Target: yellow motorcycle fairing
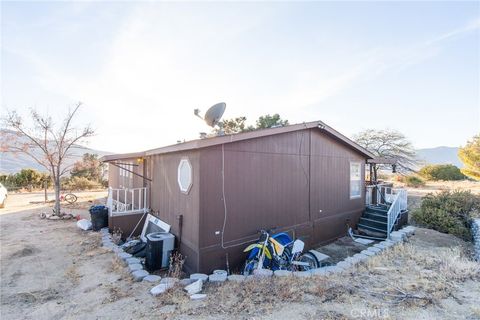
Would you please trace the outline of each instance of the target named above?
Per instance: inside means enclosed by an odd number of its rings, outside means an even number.
[[[258,248],[259,250],[263,250],[265,255],[268,259],[272,259],[272,256],[269,249],[267,247],[263,247],[263,245],[261,244],[255,243],[248,246],[248,247],[244,249],[244,252],[246,252],[250,251],[255,248]]]
[[[273,247],[277,255],[282,255],[285,247],[277,241],[275,239],[271,238],[269,240],[273,245]]]

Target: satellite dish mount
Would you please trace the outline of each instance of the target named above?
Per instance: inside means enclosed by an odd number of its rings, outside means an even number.
[[[205,121],[209,126],[213,128],[216,126],[220,127],[219,133],[221,134],[223,133],[221,119],[224,113],[226,108],[226,104],[223,102],[216,104],[209,108],[203,118],[200,114],[200,110],[195,108],[194,113],[195,115]]]

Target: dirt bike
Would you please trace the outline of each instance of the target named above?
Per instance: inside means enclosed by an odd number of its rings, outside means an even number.
[[[244,251],[249,253],[243,270],[243,275],[248,275],[253,273],[255,269],[285,270],[294,271],[307,271],[319,267],[319,262],[315,255],[310,252],[302,253],[304,248],[304,242],[299,239],[293,241],[287,233],[279,233],[271,236],[271,230],[260,230],[261,235],[257,242],[248,246]]]

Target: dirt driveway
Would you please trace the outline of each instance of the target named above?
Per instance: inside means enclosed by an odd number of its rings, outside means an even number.
[[[98,233],[80,231],[73,220],[61,221],[39,220],[38,215],[42,208],[1,215],[0,220],[1,233],[0,237],[1,245],[1,319],[137,319],[155,304],[155,300],[148,295],[149,286],[144,286],[140,283],[132,283],[122,267],[116,261],[113,254],[99,247],[100,237]],[[71,209],[68,211],[86,218],[88,213],[84,210]],[[139,299],[149,299],[151,306],[145,309]]]
[[[0,215],[0,245],[1,289],[0,319],[7,319],[259,319],[480,319],[480,273],[477,265],[464,257],[470,245],[454,237],[425,229],[419,229],[407,244],[374,258],[365,265],[354,267],[339,276],[307,278],[270,279],[239,284],[229,282],[219,286],[207,284],[203,291],[209,296],[205,300],[192,302],[180,286],[159,297],[149,295],[150,284],[133,282],[114,254],[99,247],[100,237],[98,233],[80,231],[73,221],[48,221],[38,219],[38,214],[46,208],[38,208]],[[87,210],[71,209],[72,213],[87,216]]]
[[[11,193],[8,194],[6,206],[5,208],[0,209],[0,215],[16,212],[29,209],[39,208],[44,200],[45,196],[43,191],[39,192]],[[107,190],[95,190],[93,191],[79,191],[73,192],[78,198],[77,203],[73,205],[69,205],[64,203],[66,209],[71,208],[88,208],[95,199],[103,198],[107,196]],[[49,201],[50,200],[54,199],[54,194],[52,190],[47,193]]]

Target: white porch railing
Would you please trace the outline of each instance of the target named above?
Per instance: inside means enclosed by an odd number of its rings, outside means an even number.
[[[140,188],[124,189],[114,189],[109,187],[108,191],[107,204],[106,204],[109,209],[110,216],[124,214],[137,213],[142,212],[144,213],[148,211],[147,202],[147,187]]]
[[[366,187],[366,205],[372,205],[376,206],[380,205],[384,205],[388,206],[387,219],[387,238],[390,238],[390,234],[394,226],[396,221],[399,216],[403,211],[407,210],[407,190],[399,188],[395,188],[382,184],[377,185],[370,185]]]
[[[407,208],[407,191],[404,189],[396,189],[392,188],[391,193],[393,200],[387,213],[387,238],[390,239],[390,233],[392,230],[397,219],[402,211],[405,211]]]

